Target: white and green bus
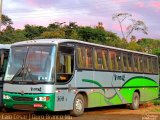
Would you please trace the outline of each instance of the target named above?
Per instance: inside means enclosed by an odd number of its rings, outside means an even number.
[[[8,44],[0,44],[0,107],[3,107],[2,99],[3,97],[2,93],[3,89],[3,80],[7,66],[9,53],[10,47],[12,45]]]
[[[107,46],[75,40],[63,39],[43,39],[39,40],[33,40],[16,43],[11,46],[10,58],[4,80],[5,80],[3,91],[3,102],[5,107],[8,108],[23,110],[42,111],[62,111],[69,110],[72,115],[77,116],[83,114],[85,108],[90,108],[104,106],[109,106],[123,104],[130,104],[132,109],[138,109],[140,103],[158,98],[159,88],[158,60],[157,56],[149,54],[133,51]]]

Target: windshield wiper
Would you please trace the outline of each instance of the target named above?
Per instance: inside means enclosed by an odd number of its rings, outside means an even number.
[[[10,81],[12,83],[13,82],[15,77],[18,77],[21,73],[22,75],[23,70],[24,72],[24,67],[23,66],[19,69],[18,70],[15,75],[14,75]]]
[[[22,81],[24,77],[24,72],[26,61],[27,55],[29,51],[29,49],[28,47],[26,54],[24,58],[23,57],[22,67],[18,69],[18,70],[12,78],[10,82],[12,83],[15,77],[18,77],[21,73],[22,75]],[[22,72],[23,72],[23,73],[22,74]]]

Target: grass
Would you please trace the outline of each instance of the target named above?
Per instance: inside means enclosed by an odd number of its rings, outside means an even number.
[[[153,104],[156,105],[160,105],[160,99],[155,99],[157,100],[153,100]]]

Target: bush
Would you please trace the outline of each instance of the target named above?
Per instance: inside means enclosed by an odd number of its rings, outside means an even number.
[[[156,105],[160,105],[160,99],[155,99],[157,100],[153,100],[153,104]]]

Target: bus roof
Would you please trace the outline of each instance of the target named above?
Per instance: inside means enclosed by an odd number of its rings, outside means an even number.
[[[11,45],[12,44],[0,44],[0,49],[10,49]]]
[[[83,44],[97,46],[107,48],[118,50],[124,51],[126,52],[130,52],[140,54],[147,55],[151,56],[158,57],[158,56],[151,54],[141,52],[129,50],[115,47],[104,45],[97,44],[93,43],[86,42],[78,40],[70,39],[57,39],[53,38],[55,39],[38,39],[25,41],[19,42],[17,42],[11,45],[12,46],[27,45],[43,44],[56,44],[68,42],[80,43]]]

